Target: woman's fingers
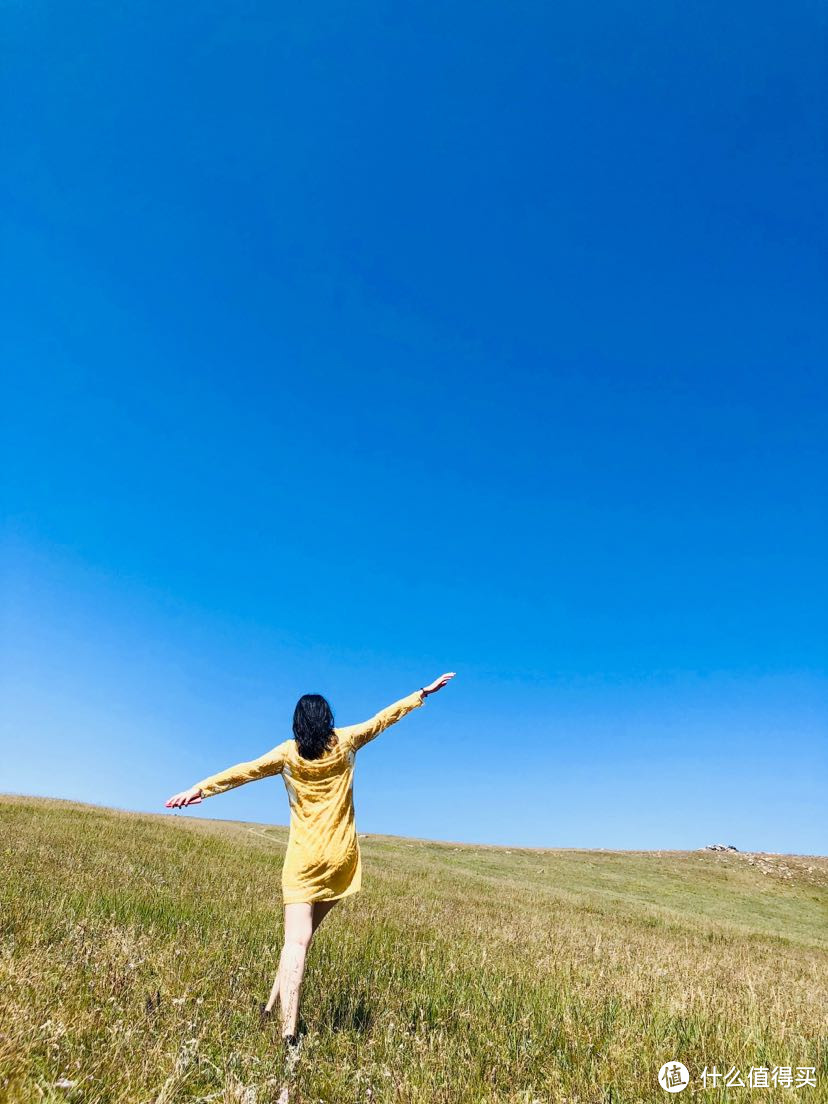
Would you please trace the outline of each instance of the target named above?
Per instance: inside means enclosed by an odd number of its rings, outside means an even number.
[[[437,679],[428,687],[426,689],[430,694],[442,688],[455,676],[455,672],[449,672],[444,674]]]
[[[165,803],[165,807],[172,808],[176,808],[192,804],[201,803],[203,799],[200,794],[194,794],[190,791],[183,791],[174,795]]]
[[[177,808],[200,803],[204,800],[200,787],[190,787],[192,788],[174,795],[165,802],[165,807],[172,808]]]

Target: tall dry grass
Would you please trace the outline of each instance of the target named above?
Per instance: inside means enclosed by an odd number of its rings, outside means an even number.
[[[363,840],[364,892],[339,904],[322,925],[310,950],[301,1011],[302,1049],[292,1070],[279,1053],[277,1025],[261,1030],[256,1010],[269,993],[281,945],[280,871],[287,829],[167,815],[140,815],[45,799],[1,797],[0,1097],[12,1104],[177,1104],[184,1101],[396,1104],[545,1104],[668,1100],[655,1079],[662,1062],[679,1058],[695,1079],[680,1101],[828,1101],[828,861],[699,853],[625,853],[487,848],[378,837]],[[705,1065],[723,1070],[764,1066],[816,1067],[817,1087],[701,1090],[698,1076]]]

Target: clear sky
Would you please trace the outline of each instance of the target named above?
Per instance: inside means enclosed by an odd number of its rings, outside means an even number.
[[[285,5],[186,1],[158,9],[135,3],[7,4],[1,216],[5,247],[2,789],[160,812],[167,797],[217,769],[258,755],[288,737],[295,698],[312,690],[329,696],[339,723],[354,723],[448,669],[457,680],[359,754],[355,801],[361,831],[519,845],[692,848],[716,841],[771,851],[828,852],[826,399],[825,91],[817,4],[617,2]],[[271,778],[206,801],[184,815],[288,822],[283,782]]]

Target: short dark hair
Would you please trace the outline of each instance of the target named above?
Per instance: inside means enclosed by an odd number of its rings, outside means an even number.
[[[295,708],[292,727],[299,753],[303,758],[311,760],[320,758],[331,745],[334,719],[330,705],[324,697],[318,694],[306,694],[299,699]]]

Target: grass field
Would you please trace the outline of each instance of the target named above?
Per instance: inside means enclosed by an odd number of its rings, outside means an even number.
[[[294,1068],[287,1071],[277,1048],[278,1028],[260,1029],[256,1009],[269,993],[281,945],[280,869],[287,833],[284,828],[161,814],[142,815],[47,799],[1,796],[0,1099],[11,1102],[174,1104],[179,1101],[406,1104],[686,1101],[828,1101],[828,860],[799,857],[487,848],[384,837],[363,838],[364,890],[339,904],[320,929],[310,950],[301,1008],[302,1049]],[[794,1087],[703,1089],[698,1076],[705,1065],[719,1070],[792,1067]],[[674,1058],[688,1066],[693,1082],[683,1094],[670,1097],[656,1083],[658,1068]],[[816,1086],[796,1086],[796,1067],[815,1067]]]

